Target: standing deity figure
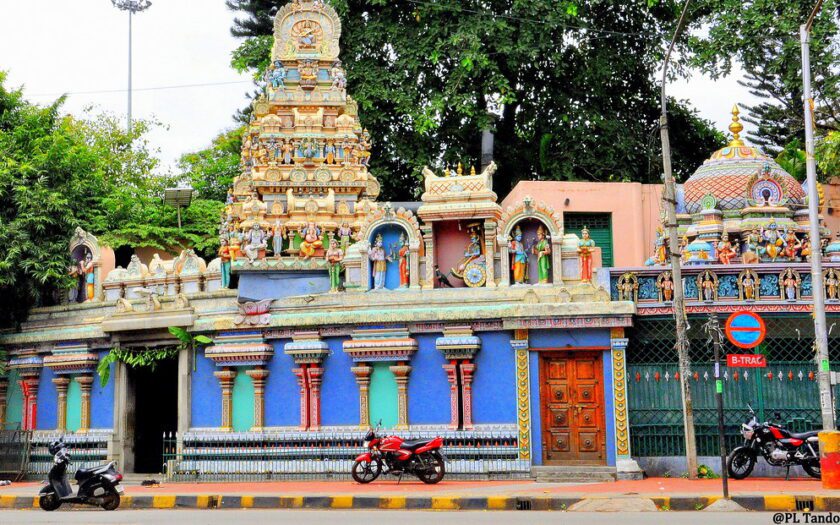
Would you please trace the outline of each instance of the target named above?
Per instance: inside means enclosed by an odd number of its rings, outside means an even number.
[[[673,294],[674,284],[672,280],[670,272],[666,272],[662,278],[661,282],[657,283],[657,287],[661,290],[664,302],[671,302],[673,299]]]
[[[338,241],[333,237],[331,237],[329,243],[329,247],[325,254],[330,282],[330,292],[338,292],[340,287],[340,275],[342,268],[342,263],[344,256],[344,251],[338,247]]]
[[[283,239],[284,233],[284,228],[281,223],[279,219],[276,219],[272,229],[272,241],[273,255],[277,257],[281,256],[282,252]]]
[[[287,74],[285,68],[280,60],[275,60],[273,69],[271,69],[266,78],[273,88],[278,89],[286,89],[284,84]]]
[[[293,155],[292,155],[294,147],[293,146],[291,140],[284,140],[281,147],[282,157],[282,163],[288,165],[293,164]]]
[[[251,230],[246,234],[245,239],[246,243],[243,251],[252,264],[256,259],[264,257],[264,252],[261,257],[261,251],[267,248],[267,237],[265,232],[263,232],[258,222],[254,222]]]
[[[337,236],[339,240],[340,247],[342,251],[346,252],[351,243],[351,240],[353,240],[353,234],[352,229],[346,221],[340,225],[337,231]]]
[[[79,273],[84,276],[86,299],[86,301],[91,301],[94,299],[95,291],[95,269],[91,252],[87,251],[85,254],[84,260],[79,262]]]
[[[737,253],[729,239],[728,233],[724,232],[721,241],[717,244],[718,258],[721,263],[727,265],[731,264],[731,262],[737,255]]]
[[[838,300],[838,290],[840,286],[840,280],[836,271],[830,269],[825,279],[826,291],[826,298],[829,300]]]
[[[340,61],[336,61],[331,69],[332,86],[333,88],[344,89],[346,86],[346,77]]]
[[[805,234],[801,244],[799,255],[803,261],[810,261],[810,257],[812,253],[812,249],[810,239],[808,234]]]
[[[372,263],[373,287],[374,290],[380,290],[384,289],[387,266],[385,250],[383,246],[383,239],[381,234],[378,234],[375,239],[374,244],[368,251],[369,258]]]
[[[769,224],[766,230],[763,226],[760,233],[763,240],[763,245],[762,249],[769,259],[774,262],[778,256],[782,254],[782,248],[784,244],[784,241],[779,233],[775,221]]]
[[[323,247],[323,243],[321,239],[321,229],[313,222],[309,222],[300,232],[303,237],[300,246],[300,252],[305,260],[313,256],[316,250]]]
[[[397,253],[399,260],[400,288],[409,288],[409,269],[408,265],[409,259],[409,248],[408,241],[405,234],[401,233],[399,240],[399,249]]]
[[[595,247],[595,242],[590,237],[590,233],[587,227],[583,227],[581,234],[582,236],[578,243],[578,252],[580,260],[581,281],[587,283],[591,282],[593,270],[592,267],[592,252]]]
[[[514,238],[510,243],[510,250],[512,258],[512,269],[515,284],[524,284],[526,276],[528,263],[528,254],[522,240],[523,237],[521,229],[518,225],[514,232]]]
[[[220,247],[218,251],[218,256],[220,257],[221,285],[222,288],[229,288],[230,284],[231,268],[231,251],[228,239],[222,237],[220,240]]]
[[[742,261],[744,264],[759,263],[759,255],[761,238],[758,230],[754,228],[747,236],[745,240],[745,248],[742,257]]]
[[[689,255],[687,248],[689,243],[688,238],[685,234],[681,240],[679,245],[680,257],[681,261],[684,262],[688,259]]]
[[[755,298],[755,291],[756,283],[752,276],[751,272],[746,272],[746,273],[742,281],[743,291],[744,295],[744,299],[748,301],[753,301]]]
[[[551,247],[549,242],[546,237],[546,233],[544,228],[541,224],[537,229],[537,242],[532,248],[532,253],[538,257],[538,275],[540,284],[545,284],[549,282],[549,275],[551,264],[550,258],[551,254]]]
[[[325,163],[329,165],[335,164],[336,158],[336,148],[333,140],[327,140],[324,150],[325,152],[324,159],[325,157]]]
[[[653,260],[654,264],[664,265],[667,261],[667,243],[665,237],[664,230],[661,226],[657,228],[656,235]]]
[[[785,292],[785,296],[787,300],[792,301],[796,300],[797,296],[797,289],[799,288],[799,284],[793,274],[791,268],[788,268],[785,274],[785,278],[783,280],[783,287]]]
[[[802,244],[801,244],[796,236],[795,232],[791,230],[787,230],[785,234],[785,240],[784,255],[792,260],[790,261],[795,261],[799,254],[802,248]]]
[[[705,301],[713,301],[715,293],[715,283],[711,275],[707,271],[701,284],[703,297]]]

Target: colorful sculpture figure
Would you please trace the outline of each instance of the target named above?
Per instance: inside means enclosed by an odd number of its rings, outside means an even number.
[[[540,284],[545,284],[549,282],[549,276],[551,264],[551,248],[550,243],[547,239],[544,227],[541,224],[537,229],[537,242],[532,248],[532,253],[538,257],[538,276]]]
[[[329,243],[329,247],[325,254],[330,281],[330,292],[338,292],[340,288],[340,276],[342,269],[342,263],[344,256],[343,250],[339,248],[337,240],[333,237],[331,237]]]
[[[262,230],[258,222],[254,222],[251,230],[246,235],[245,239],[246,243],[243,251],[251,263],[253,263],[258,259],[264,258],[264,251],[267,247],[267,235]]]
[[[655,243],[654,264],[664,265],[667,261],[667,244],[663,228],[661,226],[657,228]]]
[[[837,273],[834,269],[829,269],[825,277],[826,295],[827,300],[835,301],[838,300],[838,291],[840,288],[840,280]]]
[[[267,74],[267,79],[273,88],[278,89],[285,89],[284,83],[287,75],[286,71],[281,61],[275,59],[273,69]]]
[[[283,141],[281,148],[282,156],[282,163],[288,165],[293,164],[293,155],[292,155],[294,148],[290,139],[287,141]]]
[[[685,234],[681,240],[679,246],[681,262],[686,262],[689,256],[689,253],[687,249],[689,243],[688,238]]]
[[[762,227],[761,234],[763,241],[762,252],[773,262],[775,262],[778,256],[782,254],[782,248],[784,245],[784,241],[779,233],[775,221],[769,224],[767,229]]]
[[[787,230],[785,236],[785,240],[784,255],[792,260],[790,261],[795,261],[799,254],[802,248],[802,244],[801,244],[796,236],[795,232],[791,230]]]
[[[742,257],[742,262],[745,264],[754,264],[759,262],[759,253],[761,249],[760,242],[761,244],[761,238],[758,230],[754,228],[747,236],[744,243],[745,248]]]
[[[657,286],[661,291],[664,302],[671,302],[673,299],[673,292],[674,284],[672,280],[670,272],[665,272],[661,280],[657,284]]]
[[[737,253],[729,239],[728,235],[725,231],[722,236],[722,240],[717,244],[718,258],[721,263],[727,265],[731,264],[732,259],[736,258]]]
[[[373,286],[373,290],[382,290],[385,286],[385,279],[387,268],[387,260],[383,244],[383,239],[381,234],[378,234],[375,239],[374,244],[368,251],[369,258],[372,263]]]
[[[704,275],[702,282],[702,289],[703,299],[706,301],[713,301],[715,297],[715,282],[711,274],[707,271]]]
[[[755,290],[756,284],[755,280],[752,276],[752,272],[746,272],[742,281],[743,292],[745,300],[750,301],[755,300]]]
[[[342,251],[346,252],[351,243],[351,240],[353,240],[353,233],[351,228],[345,220],[340,226],[337,231],[337,235],[339,240],[340,247]]]
[[[325,147],[325,163],[329,165],[335,164],[336,158],[336,148],[333,140],[327,140]]]
[[[451,270],[451,273],[457,277],[462,278],[467,267],[471,262],[480,260],[482,257],[479,230],[478,232],[479,226],[475,224],[468,225],[470,240],[464,252],[464,256],[457,266]]]
[[[591,282],[593,270],[592,267],[592,251],[595,246],[595,242],[590,237],[590,233],[587,227],[583,227],[581,234],[581,238],[578,243],[578,252],[580,260],[581,281],[585,283]]]
[[[397,253],[399,261],[400,288],[409,288],[409,269],[408,265],[409,261],[409,248],[407,239],[405,235],[401,233],[399,240],[399,249]]]
[[[80,273],[84,276],[86,295],[86,301],[91,301],[94,299],[95,291],[95,278],[93,258],[91,252],[87,251],[84,260],[79,262]]]
[[[342,89],[346,88],[346,77],[343,69],[341,65],[340,61],[336,61],[333,66],[331,70],[332,86],[333,88]]]
[[[512,269],[515,284],[524,284],[527,271],[528,261],[528,256],[527,251],[522,241],[522,233],[521,229],[518,225],[514,232],[514,238],[510,243],[510,250],[512,258]]]
[[[231,271],[231,252],[228,239],[224,238],[220,238],[220,247],[218,253],[221,261],[220,265],[221,277],[221,288],[229,288]]]
[[[300,232],[303,237],[303,239],[300,245],[300,253],[305,260],[313,256],[316,250],[323,247],[323,243],[321,239],[321,230],[315,223],[309,222]]]
[[[272,231],[272,241],[273,255],[277,257],[281,256],[283,248],[284,227],[282,225],[279,219],[277,219],[274,224]]]
[[[812,253],[811,243],[808,234],[805,234],[801,244],[799,255],[803,261],[810,261],[810,257]]]
[[[795,301],[797,297],[797,289],[799,288],[799,284],[797,280],[789,267],[785,273],[785,277],[782,282],[785,294],[785,298],[789,301]]]

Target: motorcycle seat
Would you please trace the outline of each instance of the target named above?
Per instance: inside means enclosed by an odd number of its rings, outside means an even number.
[[[790,437],[797,439],[804,440],[806,440],[811,437],[817,436],[819,431],[807,431],[809,432],[797,433],[792,433],[791,432]]]
[[[401,448],[408,450],[413,450],[421,447],[426,445],[431,442],[433,438],[431,439],[427,439],[407,440],[402,443]]]
[[[110,466],[110,462],[109,464],[100,465],[92,467],[86,468],[81,468],[76,471],[75,478],[78,480],[87,478],[107,471]]]

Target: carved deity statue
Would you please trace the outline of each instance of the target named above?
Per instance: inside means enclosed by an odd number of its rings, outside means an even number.
[[[345,220],[340,226],[337,231],[337,236],[339,240],[341,250],[346,252],[350,245],[353,238],[353,233],[352,229]]]
[[[838,300],[838,292],[840,288],[840,280],[838,277],[838,273],[833,269],[829,269],[825,277],[826,295],[826,299],[832,301]]]
[[[339,248],[337,240],[333,237],[331,237],[329,243],[329,247],[325,253],[330,282],[330,292],[338,292],[340,288],[340,277],[344,255],[344,251],[340,248]]]
[[[667,244],[663,228],[661,226],[657,228],[656,237],[654,244],[654,252],[653,263],[659,265],[664,265],[667,261]]]
[[[283,242],[283,238],[285,235],[285,230],[279,219],[276,219],[272,229],[272,241],[273,255],[277,257],[282,256]]]
[[[372,264],[373,290],[382,290],[385,286],[385,280],[387,268],[387,259],[384,248],[382,235],[378,234],[375,239],[373,247],[369,248],[368,252],[368,256]]]
[[[231,252],[228,239],[224,238],[220,238],[220,247],[218,253],[220,260],[221,284],[221,288],[229,288],[230,284],[231,268]]]
[[[670,302],[673,300],[673,296],[674,284],[671,275],[670,271],[664,273],[661,279],[657,283],[657,288],[661,291],[663,302]]]
[[[523,235],[520,227],[518,225],[514,232],[514,237],[510,244],[510,251],[512,259],[512,267],[514,282],[516,284],[524,284],[526,276],[528,263],[528,254],[523,241]]]
[[[784,279],[782,281],[782,285],[784,290],[785,298],[789,301],[793,301],[797,299],[797,292],[800,284],[796,277],[790,268],[788,268],[784,275]]]
[[[532,253],[537,256],[538,264],[538,278],[540,284],[545,284],[549,282],[549,277],[551,265],[551,245],[547,238],[545,228],[541,225],[536,229],[537,241],[532,248]]]
[[[472,225],[468,227],[470,234],[470,240],[464,252],[464,256],[458,264],[456,268],[453,269],[452,273],[457,276],[461,277],[469,263],[478,260],[482,257],[480,239],[477,225]]]
[[[774,222],[769,224],[766,229],[762,227],[761,231],[761,235],[763,242],[762,249],[762,253],[766,255],[771,261],[775,262],[778,256],[782,254],[782,249],[784,245],[784,241],[778,231],[777,225]]]
[[[408,265],[409,261],[409,245],[405,234],[401,233],[398,244],[400,249],[397,252],[399,263],[400,285],[401,288],[408,288],[409,284],[409,269]]]
[[[243,250],[251,263],[255,263],[255,260],[264,258],[264,251],[267,247],[266,233],[261,230],[260,224],[256,222],[252,225],[252,229],[246,233],[245,240],[246,243]]]
[[[716,283],[711,273],[706,271],[702,279],[701,284],[701,291],[704,301],[712,301],[715,299],[716,291]]]
[[[746,271],[741,281],[741,284],[743,292],[743,296],[744,300],[748,301],[752,301],[756,299],[756,291],[758,284],[759,284],[754,276],[752,271]]]
[[[85,289],[85,297],[86,301],[92,301],[95,296],[95,270],[92,253],[88,250],[85,254],[84,260],[79,262],[79,273],[84,277]]]
[[[729,265],[733,259],[737,256],[737,252],[730,241],[728,234],[724,232],[721,240],[717,245],[718,259],[722,264]]]
[[[761,237],[758,230],[754,228],[746,237],[744,246],[745,248],[742,257],[742,262],[745,264],[759,263],[759,256],[761,248]]]
[[[812,249],[810,239],[808,234],[805,234],[802,241],[801,240],[801,245],[799,255],[803,261],[809,261],[812,253]]]
[[[333,88],[342,89],[346,89],[346,77],[340,61],[336,61],[331,69],[331,73],[332,85]]]
[[[785,234],[784,241],[784,255],[794,261],[799,255],[802,245],[796,236],[795,232],[791,230],[787,230]]]
[[[300,254],[303,255],[304,260],[308,259],[314,255],[317,249],[322,248],[323,244],[321,237],[321,229],[313,222],[309,222],[300,232],[303,238],[300,245]]]
[[[274,89],[278,89],[282,90],[285,89],[285,81],[287,73],[285,68],[280,60],[274,60],[273,67],[268,73],[267,71],[266,79]]]
[[[578,243],[578,252],[580,260],[581,281],[587,283],[591,282],[593,270],[592,267],[592,252],[595,247],[595,242],[590,237],[590,233],[587,227],[583,227],[581,234],[581,238]]]

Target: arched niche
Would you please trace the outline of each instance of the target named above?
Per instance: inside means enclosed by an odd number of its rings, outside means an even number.
[[[86,301],[86,291],[85,276],[81,271],[81,267],[88,253],[91,254],[93,266],[94,286],[94,296],[92,300],[99,301],[103,299],[102,290],[102,251],[96,237],[77,226],[69,245],[69,250],[73,266],[79,270],[79,281],[77,290],[75,294],[71,293],[69,299],[79,303]]]
[[[536,229],[540,225],[546,228],[551,247],[551,269],[549,283],[563,285],[562,270],[563,216],[543,202],[535,200],[527,195],[521,203],[507,208],[503,213],[499,223],[497,240],[501,254],[501,267],[500,286],[510,286],[512,279],[510,243],[517,225],[521,225],[523,232],[523,240],[530,249],[530,237],[536,237]],[[537,283],[537,257],[531,253],[529,248],[529,259],[528,276],[535,276],[528,282]],[[533,232],[529,234],[525,227],[533,228]]]
[[[371,262],[367,254],[377,235],[382,232],[385,251],[389,255],[391,244],[398,241],[400,232],[407,236],[409,251],[409,289],[419,289],[419,250],[421,242],[421,236],[418,221],[411,211],[400,208],[394,211],[390,203],[386,203],[371,213],[361,227],[360,232],[362,257],[361,288],[367,290],[372,289],[372,269]],[[397,284],[394,288],[399,288],[399,277],[398,262],[389,263],[388,271],[386,275],[386,288],[391,289],[389,282],[393,283],[395,278]]]
[[[537,235],[538,229],[542,228],[551,246],[552,237],[549,233],[548,225],[538,218],[526,217],[515,223],[508,237],[508,263],[510,267],[508,273],[509,283],[515,283],[514,279],[512,266],[513,250],[511,246],[518,228],[522,233],[522,241],[526,249],[528,255],[528,259],[525,280],[525,284],[535,284],[539,283],[539,269],[538,256],[532,252],[538,242]],[[554,263],[554,247],[552,244],[550,259],[553,270]],[[548,283],[553,283],[553,272],[549,270]]]

